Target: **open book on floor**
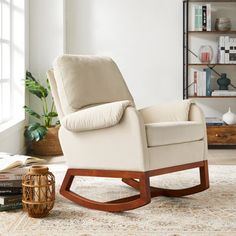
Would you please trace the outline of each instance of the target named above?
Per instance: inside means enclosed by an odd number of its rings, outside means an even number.
[[[0,172],[4,172],[19,168],[25,166],[36,164],[44,164],[46,161],[43,159],[38,158],[30,156],[20,155],[12,155],[4,153],[0,153]]]

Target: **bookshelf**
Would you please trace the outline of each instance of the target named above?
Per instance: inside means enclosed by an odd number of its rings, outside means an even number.
[[[235,86],[236,82],[236,64],[226,63],[220,63],[216,60],[212,60],[209,64],[205,63],[201,63],[200,60],[192,60],[193,56],[192,54],[198,55],[198,51],[196,51],[196,44],[194,52],[193,45],[194,43],[190,41],[196,42],[195,38],[197,38],[201,43],[205,41],[214,41],[214,39],[216,44],[220,36],[227,36],[231,37],[236,38],[236,15],[231,23],[232,23],[231,30],[223,31],[218,31],[214,29],[214,23],[212,19],[211,26],[211,30],[207,31],[199,31],[192,28],[192,24],[191,19],[193,13],[192,6],[195,4],[203,5],[210,4],[214,5],[215,4],[220,8],[221,14],[224,10],[224,6],[228,4],[233,4],[234,10],[236,12],[236,0],[183,0],[183,98],[185,99],[192,98],[201,101],[211,101],[217,103],[217,101],[222,101],[226,104],[234,100],[236,103],[236,96],[198,96],[189,93],[189,87],[192,86],[192,81],[190,81],[191,71],[190,73],[191,68],[195,68],[201,70],[204,68],[208,68],[212,70],[214,75],[214,71],[221,73],[230,73],[232,82]],[[209,145],[236,146],[236,126],[230,126],[224,125],[222,126],[207,127],[208,139]],[[213,51],[216,55],[217,50]],[[216,17],[222,17],[221,15]],[[229,136],[234,138],[229,138]]]

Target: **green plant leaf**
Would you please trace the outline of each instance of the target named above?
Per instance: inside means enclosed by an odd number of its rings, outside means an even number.
[[[48,96],[48,92],[47,88],[46,88],[39,83],[29,71],[26,72],[25,85],[26,87],[29,91],[30,92],[35,95],[41,99],[42,97],[46,98]]]
[[[32,123],[34,124],[30,124],[28,127],[27,126],[25,130],[24,135],[28,140],[33,141],[38,141],[43,139],[47,133],[48,132],[47,128],[38,123]]]
[[[58,113],[56,112],[49,112],[47,115],[48,117],[53,118],[57,117],[58,115]]]
[[[38,119],[42,118],[41,117],[40,115],[27,106],[25,106],[23,107],[28,114]]]
[[[51,92],[51,87],[48,79],[48,77],[46,81],[48,90],[49,91]]]
[[[31,73],[32,72],[26,71],[26,79],[27,79],[31,80],[36,81],[36,80]]]
[[[34,80],[28,79],[25,80],[25,85],[26,87],[29,91],[31,93],[37,96],[37,97],[41,99],[42,98],[46,98],[48,96],[48,92],[46,88],[44,88],[41,84]]]

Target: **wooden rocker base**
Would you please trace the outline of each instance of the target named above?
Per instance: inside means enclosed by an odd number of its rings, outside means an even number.
[[[62,184],[60,191],[61,195],[74,202],[82,206],[89,208],[103,211],[114,212],[120,212],[135,209],[150,203],[152,197],[162,196],[173,197],[180,197],[189,195],[203,191],[209,188],[208,164],[207,160],[199,162],[166,168],[148,171],[147,172],[125,171],[96,170],[72,169],[68,169]],[[88,199],[81,196],[69,190],[75,176],[86,176],[120,178],[122,178],[122,181],[138,191],[140,194],[132,196],[107,202],[99,202]],[[150,186],[150,177],[174,172],[184,170],[191,169],[194,168],[199,168],[200,174],[200,184],[193,187],[178,190],[166,189],[158,188]]]

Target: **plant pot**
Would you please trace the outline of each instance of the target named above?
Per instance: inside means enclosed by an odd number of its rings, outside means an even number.
[[[59,141],[58,135],[59,127],[50,127],[52,128],[48,128],[48,132],[46,136],[41,140],[37,142],[35,141],[32,142],[32,147],[31,145],[32,150],[32,154],[39,156],[54,156],[63,155],[63,154]]]

